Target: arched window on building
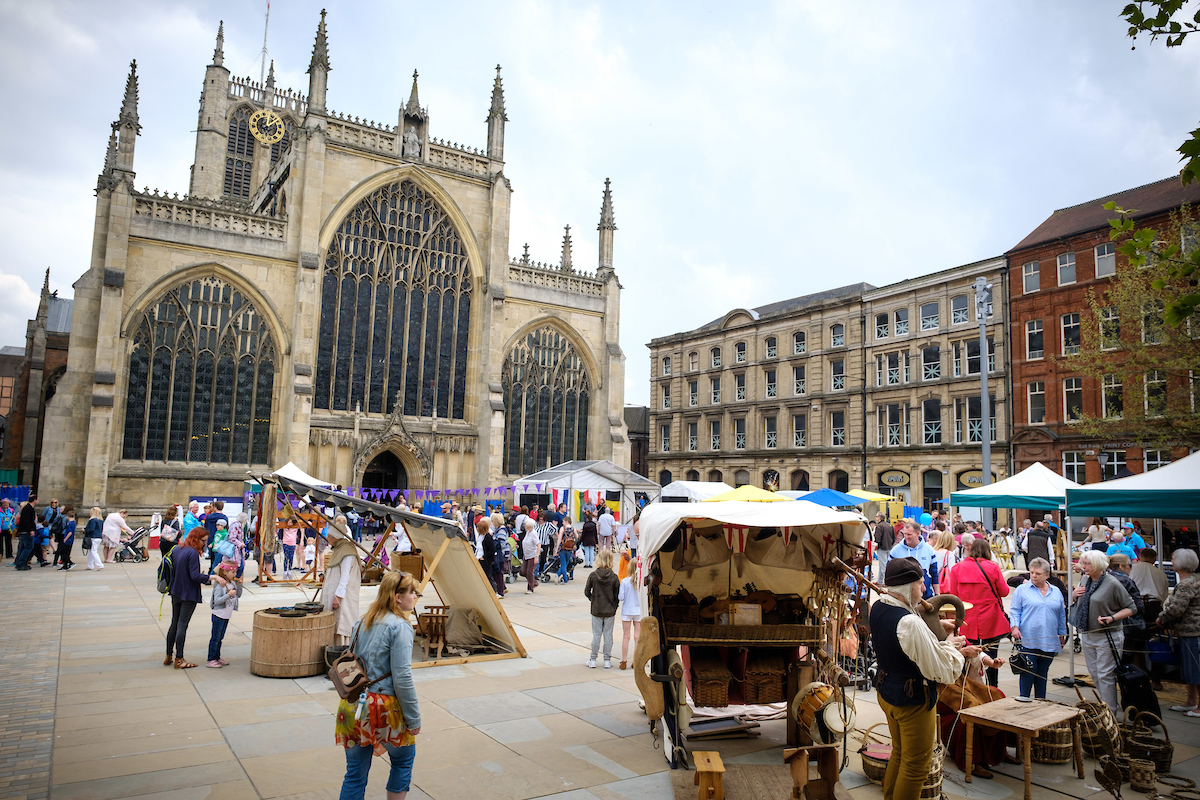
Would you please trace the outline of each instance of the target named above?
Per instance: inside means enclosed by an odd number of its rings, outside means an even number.
[[[849,491],[849,476],[844,470],[833,470],[828,475],[828,487],[844,493]]]
[[[780,476],[777,470],[772,469],[764,470],[763,477],[763,489],[770,491],[778,491],[780,483]]]
[[[252,190],[252,176],[255,147],[255,141],[249,130],[249,120],[254,110],[247,106],[240,106],[231,116],[228,131],[227,154],[224,181],[224,196],[248,200]]]
[[[558,328],[548,324],[529,332],[518,341],[506,358],[502,372],[502,383],[505,407],[504,461],[507,474],[528,474],[565,461],[586,459],[590,392],[590,380],[583,360],[572,343]]]
[[[133,344],[130,356],[122,455],[124,459],[233,464],[268,464],[269,437],[277,356],[275,343],[259,312],[241,292],[217,277],[198,278],[166,292],[133,327]]]
[[[330,242],[324,266],[313,407],[319,409],[391,413],[400,394],[404,415],[464,419],[472,287],[470,267],[464,245],[444,210],[413,182],[406,180],[381,187],[359,202],[344,219]]]
[[[693,469],[688,471],[686,475],[686,480],[691,481],[700,481],[700,476],[698,471]]]
[[[723,478],[722,471],[713,469],[708,474],[708,482],[722,482]]]
[[[809,491],[809,475],[806,470],[792,470],[791,477],[791,491]]]
[[[666,486],[672,482],[672,473],[668,470],[662,470],[659,474],[659,482],[660,486]]]
[[[748,484],[750,479],[750,473],[746,470],[737,470],[735,474],[735,488],[737,488]]]

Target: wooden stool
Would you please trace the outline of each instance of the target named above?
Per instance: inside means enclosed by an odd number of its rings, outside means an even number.
[[[784,749],[783,760],[790,767],[793,785],[792,797],[796,800],[850,800],[850,793],[839,783],[840,761],[839,745],[833,744]],[[812,761],[816,761],[819,777],[815,780],[811,780],[809,766]]]
[[[424,656],[425,660],[429,660],[429,653],[431,649],[435,650],[435,660],[440,660],[445,643],[445,628],[448,617],[449,606],[427,606],[427,613],[423,613],[418,616],[417,630],[425,636]]]
[[[719,753],[715,751],[694,751],[692,755],[696,772],[694,779],[694,784],[699,786],[698,800],[724,800],[723,781],[723,776],[725,769]]]

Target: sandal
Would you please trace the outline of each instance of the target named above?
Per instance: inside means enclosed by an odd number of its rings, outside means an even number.
[[[173,665],[174,659],[172,656],[168,654],[165,658],[163,662],[164,667],[165,666]]]
[[[174,669],[184,669],[195,668],[197,665],[194,663],[189,662],[182,658],[176,658],[174,662]]]

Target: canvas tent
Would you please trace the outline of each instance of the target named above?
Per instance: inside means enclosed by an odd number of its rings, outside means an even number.
[[[1057,474],[1040,463],[1035,463],[1023,471],[1004,480],[986,486],[951,493],[950,499],[951,505],[975,508],[1009,508],[1055,510],[1062,508],[1067,490],[1080,487],[1077,483]]]
[[[839,511],[802,500],[786,502],[752,502],[730,501],[687,503],[657,503],[643,510],[639,525],[641,543],[638,582],[643,617],[649,614],[647,591],[642,578],[650,557],[669,547],[659,559],[663,585],[684,586],[696,597],[725,596],[729,587],[752,582],[757,588],[775,592],[807,594],[812,581],[812,568],[824,566],[830,555],[850,556],[862,543],[867,520],[857,511]],[[673,535],[681,522],[688,522],[695,537],[689,536],[686,544]],[[775,534],[758,538],[764,528],[774,528]],[[838,548],[839,541],[854,547]]]
[[[274,471],[275,476],[302,483],[313,487],[328,488],[333,486],[333,483],[321,480],[308,474],[292,462],[290,462]]]
[[[559,502],[566,502],[572,519],[578,520],[582,503],[576,504],[575,493],[586,491],[593,493],[597,491],[619,493],[619,521],[625,522],[631,519],[638,509],[638,494],[644,494],[647,504],[658,497],[661,489],[657,483],[609,461],[568,461],[513,482],[513,496],[519,502],[521,495],[550,495],[553,503],[556,489]]]
[[[1071,516],[1104,516],[1143,517],[1162,519],[1200,519],[1200,453],[1193,453],[1185,458],[1149,472],[1087,486],[1074,486],[1066,491],[1067,514]]]
[[[352,508],[360,514],[368,513],[402,526],[416,549],[422,552],[425,565],[425,586],[432,580],[436,595],[423,588],[425,605],[437,604],[439,596],[443,605],[477,610],[484,635],[504,653],[468,657],[464,659],[441,659],[437,664],[460,663],[526,656],[526,652],[478,561],[473,549],[453,521],[413,513],[330,490],[319,485],[277,472],[260,478],[264,482],[274,482],[284,491],[300,496],[308,495],[316,502],[327,501],[344,511]],[[436,662],[422,662],[413,666],[431,665]]]
[[[697,502],[731,490],[734,488],[723,482],[710,482],[677,480],[662,487],[659,499],[664,502]]]

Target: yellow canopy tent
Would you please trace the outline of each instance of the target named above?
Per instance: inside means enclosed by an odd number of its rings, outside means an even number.
[[[779,502],[784,501],[795,502],[790,498],[749,485],[745,485],[731,491],[722,493],[705,499],[700,502],[742,501],[747,502]]]

